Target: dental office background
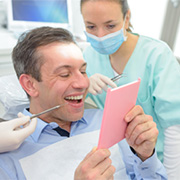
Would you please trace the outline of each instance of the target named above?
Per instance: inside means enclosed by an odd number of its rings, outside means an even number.
[[[48,25],[52,18],[53,23],[50,23],[50,25],[58,27],[63,27],[69,29],[75,36],[79,44],[82,49],[87,45],[84,33],[84,25],[80,11],[80,0],[0,0],[0,77],[8,75],[15,74],[14,69],[12,64],[11,53],[13,48],[17,42],[18,37],[21,33],[29,28],[35,28],[32,26],[41,25]],[[128,0],[131,11],[131,22],[133,26],[133,32],[151,37],[157,39],[163,40],[168,44],[173,51],[178,61],[180,62],[180,0]],[[37,11],[41,11],[40,13],[46,17],[48,12],[56,17],[50,17],[47,24],[46,20],[40,18]],[[31,22],[33,18],[38,18],[35,20],[37,25],[32,24]],[[0,102],[0,116],[2,113],[2,106]],[[28,6],[27,10],[24,8]],[[15,16],[18,15],[19,17]]]
[[[133,27],[133,32],[138,33],[142,35],[146,35],[158,39],[160,39],[168,43],[168,44],[173,51],[178,60],[180,57],[180,0],[128,0],[131,11],[131,20]],[[69,28],[76,37],[81,41],[85,41],[84,30],[84,24],[80,12],[80,0],[0,0],[0,51],[6,47],[7,41],[5,45],[3,42],[4,37],[2,37],[2,33],[6,33],[6,37],[12,33],[14,34],[14,38],[17,40],[19,30],[26,30],[25,28],[26,24],[22,25],[21,23],[18,30],[17,26],[14,30],[8,28],[8,20],[9,12],[14,10],[7,10],[7,1],[16,2],[18,1],[23,3],[28,1],[34,3],[42,3],[50,1],[64,1],[64,4],[67,3],[65,8],[67,8],[69,21],[68,23],[70,24]],[[28,10],[31,11],[31,9]],[[1,72],[0,75],[1,77]]]
[[[14,46],[16,45],[18,36],[24,31],[29,28],[33,28],[31,21],[36,15],[37,21],[42,20],[42,22],[36,22],[36,25],[48,25],[45,20],[39,19],[38,13],[39,9],[45,17],[50,10],[49,3],[53,3],[56,5],[50,6],[56,8],[51,10],[53,16],[56,16],[55,20],[51,17],[54,22],[56,23],[50,24],[57,27],[63,27],[68,29],[75,35],[80,47],[83,49],[87,45],[84,33],[84,25],[80,11],[80,0],[0,0],[0,77],[7,76],[15,74],[14,69],[12,64],[11,53]],[[170,47],[173,51],[178,61],[180,62],[180,0],[128,0],[131,11],[131,22],[133,26],[133,32],[143,35],[162,40],[166,42]],[[4,107],[0,102],[0,118],[4,112]],[[17,14],[19,17],[18,21],[14,21],[13,15]],[[13,8],[15,8],[18,7],[16,13],[14,13]],[[28,13],[24,6],[28,6]],[[24,18],[30,18],[29,20]],[[38,5],[38,7],[34,6]]]

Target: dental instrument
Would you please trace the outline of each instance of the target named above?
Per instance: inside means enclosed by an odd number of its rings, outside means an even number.
[[[121,74],[119,74],[116,76],[110,79],[113,81],[114,82],[123,77],[126,77],[126,74],[125,76],[122,72]]]
[[[67,103],[59,105],[58,105],[54,107],[48,109],[37,114],[32,115],[30,118],[31,119],[32,119],[46,113],[59,108],[62,106],[66,105]]]

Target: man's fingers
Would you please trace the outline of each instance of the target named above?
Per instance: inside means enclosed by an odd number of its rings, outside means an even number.
[[[114,166],[112,165],[107,168],[109,169],[105,169],[107,170],[103,173],[103,177],[107,177],[107,179],[112,180],[114,179],[114,174],[116,170]]]
[[[96,146],[94,147],[93,148],[85,157],[84,160],[88,159],[96,150],[98,148]]]
[[[97,165],[98,164],[104,160],[105,159],[109,157],[110,155],[110,151],[107,149],[99,149],[97,150],[93,153],[92,153],[90,157],[86,159],[86,161],[88,165],[88,167],[86,168],[90,169],[96,167]]]
[[[154,140],[155,139],[158,132],[158,130],[156,133],[156,129],[154,125],[153,126],[154,122],[147,122],[147,123],[137,126],[134,130],[130,137],[126,139],[128,142],[130,146],[137,145],[139,145],[145,141],[152,140],[150,139]]]
[[[110,168],[111,164],[112,164],[112,160],[109,158],[107,158],[105,159],[95,167],[99,168],[98,169],[98,170],[100,173],[101,174],[105,173],[108,168]],[[112,174],[111,173],[111,175],[112,175]]]
[[[140,145],[141,144],[145,141],[150,141],[154,142],[154,140],[156,140],[158,133],[157,127],[156,129],[154,128],[152,128],[150,129],[144,133],[143,133],[139,135],[135,142],[136,145]]]
[[[127,138],[130,143],[131,141],[131,145],[135,143],[136,139],[140,136],[140,137],[144,135],[141,134],[145,133],[151,129],[154,128],[154,122],[152,121],[140,121],[141,118],[137,118],[138,119],[135,121],[139,121],[137,125],[133,123],[128,126],[126,133],[126,138]]]
[[[87,154],[87,155],[82,162],[81,162],[76,170],[75,175],[76,178],[83,177],[83,179],[87,179],[88,176],[88,179],[113,179],[113,175],[115,171],[115,169],[113,165],[112,167],[112,162],[110,158],[109,159],[110,153],[111,152],[107,149],[97,149],[95,146],[91,152]]]
[[[141,106],[137,105],[135,106],[126,114],[125,118],[124,118],[126,122],[129,122],[133,120],[136,116],[144,114],[144,112]]]
[[[139,115],[134,118],[130,123],[129,121],[126,131],[126,135],[125,133],[126,138],[129,138],[137,126],[140,128],[142,126],[139,126],[149,121],[153,121],[152,117],[148,115],[142,114],[143,115]]]

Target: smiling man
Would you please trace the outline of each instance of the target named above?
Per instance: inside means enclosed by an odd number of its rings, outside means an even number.
[[[140,106],[136,106],[126,115],[125,120],[128,124],[126,132],[126,141],[125,139],[110,149],[100,149],[92,148],[97,145],[103,110],[84,110],[84,102],[89,84],[89,80],[86,74],[86,63],[83,58],[82,52],[73,39],[73,36],[66,30],[59,28],[41,27],[24,34],[20,37],[16,46],[13,50],[13,61],[15,69],[21,85],[28,95],[30,102],[30,107],[24,110],[24,114],[30,116],[55,106],[62,105],[60,108],[40,116],[34,133],[28,137],[19,149],[8,153],[0,154],[0,179],[11,179],[15,180],[30,179],[75,179],[79,180],[92,179],[142,179],[166,179],[166,175],[164,167],[158,159],[154,148],[157,141],[158,131],[152,117],[145,114]]]
[[[79,48],[75,44],[67,42],[63,44],[59,42],[54,42],[43,46],[38,47],[38,58],[46,60],[43,64],[41,68],[40,81],[38,81],[28,74],[21,74],[19,79],[22,86],[29,95],[31,100],[30,107],[30,112],[33,112],[35,114],[51,107],[58,105],[62,105],[62,107],[57,110],[40,117],[46,122],[55,122],[61,127],[68,132],[70,132],[71,122],[79,120],[79,117],[83,117],[84,107],[84,100],[87,93],[87,89],[89,85],[89,81],[86,72],[86,63],[84,62],[82,54]]]

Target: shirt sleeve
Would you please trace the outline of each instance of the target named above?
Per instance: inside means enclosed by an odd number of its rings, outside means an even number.
[[[125,140],[123,140],[123,141],[119,143],[120,150],[122,154],[123,160],[125,164],[127,173],[132,180],[149,180],[153,179],[158,180],[167,180],[167,176],[166,171],[163,165],[157,157],[156,150],[153,155],[145,161],[143,163],[141,160],[137,155],[132,152],[129,146]]]
[[[8,167],[9,163],[6,162],[5,164],[4,161],[0,159],[0,180],[2,179],[3,180],[7,180],[11,179],[16,180],[17,178],[12,172],[13,168],[9,166]],[[5,158],[4,160],[6,160]]]
[[[142,162],[140,158],[134,154],[133,155],[133,166],[135,179],[139,180],[144,179],[142,180],[157,179],[166,180],[167,178],[166,172],[165,169],[162,164],[157,157],[156,151],[151,157],[146,160],[147,161]]]

